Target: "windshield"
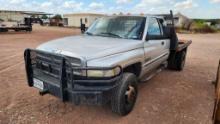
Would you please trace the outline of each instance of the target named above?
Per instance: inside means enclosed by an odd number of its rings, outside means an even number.
[[[92,26],[87,30],[86,34],[91,35],[99,36],[112,37],[130,39],[141,39],[144,32],[145,22],[145,17],[128,17],[124,16],[126,17],[107,17],[101,18],[94,22]]]

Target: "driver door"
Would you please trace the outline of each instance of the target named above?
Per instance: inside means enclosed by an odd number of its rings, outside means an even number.
[[[151,17],[153,18],[149,18],[148,28],[147,33],[146,39],[144,45],[145,58],[145,62],[144,67],[146,71],[151,71],[149,70],[156,68],[154,67],[158,67],[161,64],[168,59],[169,53],[169,40],[164,38],[162,26],[159,22],[157,18]]]

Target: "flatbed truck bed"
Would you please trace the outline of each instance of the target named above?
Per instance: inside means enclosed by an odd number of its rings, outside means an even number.
[[[8,32],[10,30],[16,31],[16,32],[20,31],[24,31],[31,32],[32,30],[32,26],[14,26],[10,27],[0,27],[0,32]]]
[[[181,51],[186,48],[191,44],[192,44],[192,41],[190,40],[179,40],[178,45],[176,50],[177,52]]]

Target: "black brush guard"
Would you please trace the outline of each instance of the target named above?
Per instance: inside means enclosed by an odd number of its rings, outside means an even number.
[[[81,104],[89,104],[102,105],[110,101],[113,90],[118,86],[118,82],[121,80],[123,71],[121,67],[119,66],[103,68],[97,67],[75,67],[71,66],[71,61],[68,57],[51,53],[40,51],[38,50],[26,49],[24,53],[25,65],[28,84],[31,87],[33,87],[33,79],[35,78],[44,82],[44,87],[43,91],[40,91],[40,94],[43,95],[47,93],[51,94],[62,99],[63,102],[69,101],[75,103],[76,105]],[[74,74],[74,71],[80,72],[90,70],[110,70],[115,68],[119,68],[120,70],[119,74],[113,77],[108,77],[94,78],[85,76],[81,76]]]

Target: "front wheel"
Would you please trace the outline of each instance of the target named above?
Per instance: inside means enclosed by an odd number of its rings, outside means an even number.
[[[115,90],[111,100],[111,107],[113,112],[117,113],[122,116],[124,116],[128,114],[132,111],[136,101],[138,93],[137,83],[137,79],[135,75],[131,73],[124,73],[121,82],[119,82],[119,86]]]

